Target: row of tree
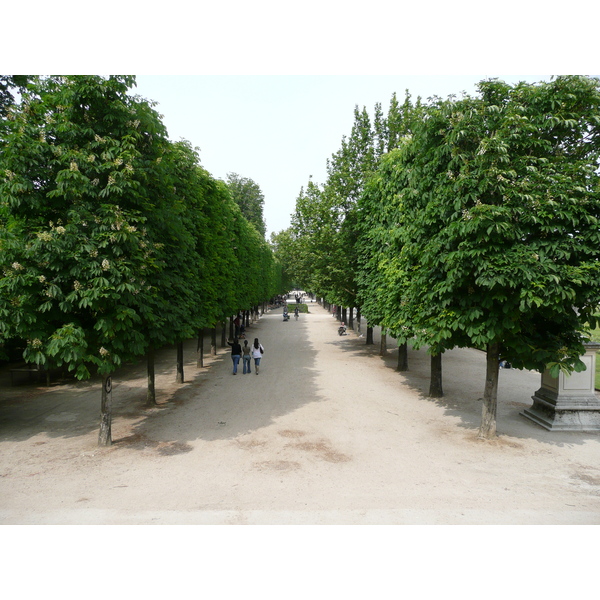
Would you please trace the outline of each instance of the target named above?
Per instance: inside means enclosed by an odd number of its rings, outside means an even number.
[[[600,300],[600,80],[581,76],[564,76],[538,84],[519,83],[513,87],[497,79],[480,82],[477,96],[412,102],[409,95],[401,106],[393,95],[386,118],[377,104],[372,122],[367,112],[356,109],[352,131],[328,163],[328,178],[323,186],[310,181],[298,197],[291,227],[275,236],[277,251],[292,268],[297,283],[333,304],[357,308],[370,325],[381,325],[383,336],[390,333],[399,343],[399,368],[406,368],[406,344],[427,348],[432,357],[431,395],[441,395],[441,358],[444,351],[456,347],[474,347],[488,352],[480,438],[495,436],[499,360],[508,359],[517,368],[571,372],[585,367],[580,359],[590,328],[597,325]]]
[[[62,365],[82,380],[95,372],[103,377],[103,418],[99,442],[110,443],[110,416],[106,391],[110,386],[110,376],[123,362],[149,355],[149,372],[153,372],[153,349],[192,338],[205,328],[215,328],[240,310],[251,309],[281,291],[281,269],[264,237],[263,211],[254,204],[251,224],[236,201],[252,183],[231,173],[230,184],[215,179],[200,166],[197,153],[187,141],[172,142],[152,103],[129,93],[136,79],[126,76],[31,77],[21,88],[20,101],[12,102],[3,95],[0,141],[0,349],[10,340],[24,340],[24,360],[48,368]],[[179,355],[178,372],[183,362]]]

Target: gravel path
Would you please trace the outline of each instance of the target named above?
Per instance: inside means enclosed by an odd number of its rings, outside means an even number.
[[[600,524],[600,436],[595,433],[548,432],[520,416],[540,382],[539,373],[500,370],[498,438],[487,443],[477,439],[485,370],[484,354],[473,350],[457,350],[444,354],[444,398],[427,399],[429,360],[424,351],[409,351],[409,373],[395,372],[396,350],[391,346],[385,358],[353,332],[339,338],[335,319],[315,303],[308,314],[284,323],[279,309],[266,314],[248,330],[248,339],[259,337],[266,350],[259,374],[231,375],[231,361],[224,348],[201,369],[196,369],[195,340],[186,343],[186,384],[175,384],[175,350],[163,350],[157,360],[157,385],[160,407],[145,409],[145,365],[131,366],[115,376],[113,388],[113,446],[97,447],[100,395],[98,382],[38,388],[34,386],[3,387],[0,402],[0,524]]]

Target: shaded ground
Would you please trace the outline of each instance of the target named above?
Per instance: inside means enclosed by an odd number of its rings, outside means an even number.
[[[99,382],[56,384],[49,389],[32,384],[11,387],[4,371],[0,393],[0,524],[600,524],[600,435],[593,433],[548,432],[520,416],[540,383],[540,374],[501,369],[497,439],[487,443],[477,439],[485,370],[484,354],[471,350],[457,350],[444,354],[444,398],[428,399],[429,357],[423,352],[410,351],[408,373],[395,372],[397,351],[391,347],[384,359],[378,355],[379,345],[367,346],[357,333],[339,338],[335,319],[315,303],[298,321],[282,322],[280,309],[266,314],[248,330],[248,339],[259,337],[266,350],[259,375],[231,375],[231,362],[225,350],[196,369],[196,340],[186,343],[185,384],[175,384],[175,350],[163,350],[157,359],[158,408],[145,408],[146,365],[129,366],[115,376],[113,387],[113,446],[98,448],[100,389]]]

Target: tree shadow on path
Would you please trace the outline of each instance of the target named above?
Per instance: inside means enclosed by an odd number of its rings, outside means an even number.
[[[481,422],[482,404],[481,400],[484,391],[486,368],[485,353],[474,349],[457,348],[444,353],[442,361],[442,385],[445,396],[434,398],[429,396],[430,374],[430,356],[425,348],[415,350],[408,344],[408,371],[397,371],[398,350],[392,337],[387,339],[387,351],[384,356],[380,356],[380,328],[374,328],[374,344],[366,346],[365,339],[352,332],[348,335],[330,343],[351,355],[353,360],[380,360],[392,372],[396,372],[399,386],[406,386],[415,393],[420,400],[433,403],[443,408],[447,415],[459,418],[459,426],[477,434]],[[532,440],[558,447],[584,444],[590,440],[600,440],[600,432],[580,432],[548,431],[519,414],[532,405],[532,396],[541,384],[541,375],[535,372],[512,369],[500,369],[498,394],[497,425],[498,440],[505,437]]]

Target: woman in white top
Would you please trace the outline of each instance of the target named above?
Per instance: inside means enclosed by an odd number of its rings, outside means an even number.
[[[252,357],[254,358],[255,368],[255,372],[258,376],[259,372],[259,368],[261,357],[264,352],[264,348],[259,342],[258,338],[255,338],[252,348]]]

